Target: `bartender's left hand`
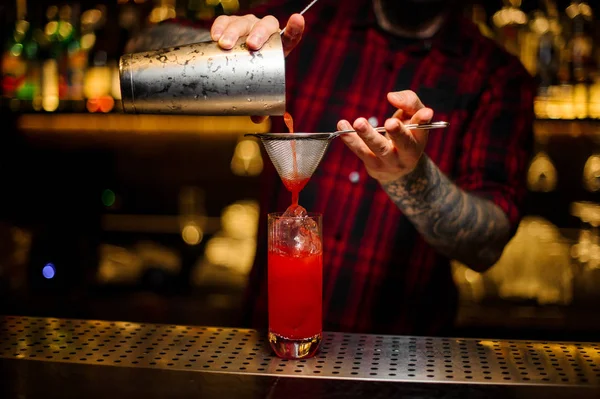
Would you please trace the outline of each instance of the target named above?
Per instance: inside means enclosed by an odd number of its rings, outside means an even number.
[[[351,125],[347,120],[341,120],[337,126],[339,130],[347,130],[354,129],[357,133],[342,134],[340,137],[349,148],[364,162],[366,169],[370,176],[382,183],[394,181],[408,174],[414,170],[425,148],[428,138],[428,130],[407,130],[404,125],[410,123],[429,123],[433,117],[433,110],[424,106],[416,94],[411,90],[388,93],[387,99],[397,110],[392,117],[385,122],[386,135],[382,134],[376,131],[365,118],[359,118]]]

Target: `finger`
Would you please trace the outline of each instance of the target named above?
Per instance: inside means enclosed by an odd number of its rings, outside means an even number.
[[[384,126],[388,135],[397,149],[405,151],[415,147],[414,146],[416,142],[417,144],[417,140],[413,134],[414,131],[409,131],[401,122],[401,121],[395,118],[391,118],[385,121]]]
[[[391,117],[401,121],[406,124],[407,123],[418,123],[418,124],[431,122],[433,115],[433,110],[429,108],[425,107],[416,112],[411,118],[405,118],[405,112],[400,109],[395,112]]]
[[[273,16],[269,15],[256,22],[249,35],[246,42],[250,50],[259,50],[270,37],[275,33],[279,31],[279,21]]]
[[[387,97],[389,102],[395,107],[399,109],[405,111],[402,113],[408,117],[413,115],[424,106],[418,96],[413,91],[409,90],[404,90],[404,91],[388,93]]]
[[[285,31],[282,38],[282,43],[285,57],[297,46],[301,39],[304,31],[305,25],[305,21],[303,16],[299,14],[293,14],[288,21]]]
[[[259,124],[267,120],[268,118],[268,116],[251,116],[251,119],[253,123]]]
[[[234,17],[227,16],[223,14],[215,19],[210,31],[211,37],[213,41],[218,41],[221,37],[223,32],[227,27],[230,23]]]
[[[361,138],[355,133],[347,133],[339,136],[342,141],[347,145],[350,150],[354,153],[364,162],[373,157],[374,155]],[[338,130],[351,130],[353,129],[350,123],[345,120],[341,120],[337,126]]]
[[[359,118],[354,123],[354,128],[359,136],[365,143],[370,150],[378,157],[384,158],[388,156],[393,148],[390,142],[387,138],[376,131],[367,120],[363,118]]]
[[[393,118],[403,121],[405,120],[404,115],[404,110],[400,109],[397,109],[392,116],[392,118]]]
[[[429,130],[417,129],[407,129],[405,125],[399,120],[395,118],[390,118],[385,123],[386,132],[396,147],[400,149],[406,150],[417,144],[424,146],[427,141]],[[433,110],[427,108],[423,108],[414,115],[410,122],[418,124],[423,123],[429,123],[433,116]]]
[[[428,108],[423,108],[414,114],[410,121],[411,124],[417,124],[428,123],[432,120],[434,113],[432,109]],[[429,134],[429,130],[414,129],[410,131],[415,139],[418,143],[422,144],[426,143]]]
[[[218,42],[220,46],[224,49],[231,49],[235,44],[239,38],[239,37],[247,35],[253,28],[254,24],[258,22],[258,18],[253,15],[248,15],[236,18],[232,20],[222,33],[221,37]]]
[[[416,112],[412,117],[410,121],[410,123],[421,124],[423,123],[427,123],[431,122],[434,113],[432,109],[425,107]]]

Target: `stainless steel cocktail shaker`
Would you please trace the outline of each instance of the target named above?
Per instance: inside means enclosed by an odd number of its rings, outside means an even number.
[[[216,42],[205,42],[152,51],[122,55],[120,62],[120,76],[121,94],[124,111],[128,113],[218,115],[283,115],[285,111],[285,61],[280,34],[276,32],[259,51],[250,51],[245,45],[246,37],[240,38],[231,50],[222,50]]]

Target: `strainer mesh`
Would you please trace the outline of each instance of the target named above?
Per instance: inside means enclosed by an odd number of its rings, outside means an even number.
[[[261,138],[264,147],[281,178],[285,180],[305,179],[311,177],[321,161],[329,145],[329,140],[310,139],[294,140],[282,140]],[[294,146],[296,155],[297,173],[294,173]]]

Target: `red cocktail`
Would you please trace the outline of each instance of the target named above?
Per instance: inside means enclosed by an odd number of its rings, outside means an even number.
[[[279,213],[269,214],[268,284],[269,342],[278,357],[290,359],[297,359],[311,357],[316,353],[322,338],[322,274],[321,215],[289,216]]]

